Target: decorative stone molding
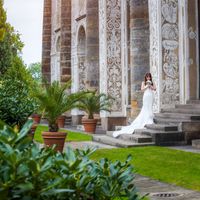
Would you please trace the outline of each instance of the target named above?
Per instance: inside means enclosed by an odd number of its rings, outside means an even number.
[[[160,0],[149,0],[149,13],[150,33],[150,71],[151,71],[154,82],[157,88],[157,89],[154,96],[154,107],[153,105],[154,112],[159,112],[160,110],[160,84],[161,80],[160,76],[161,60],[161,46],[160,27]]]
[[[149,0],[150,29],[150,65],[151,71],[157,87],[155,98],[154,111],[159,111],[161,108],[170,107],[180,102],[180,94],[179,71],[179,29],[178,25],[179,21],[178,14],[179,4],[178,0]]]
[[[126,113],[125,108],[125,88],[122,86],[125,85],[123,74],[125,70],[124,54],[125,48],[124,49],[125,38],[124,29],[125,29],[123,20],[123,14],[125,14],[124,9],[126,1],[120,0],[99,0],[99,25],[100,45],[100,91],[108,94],[114,97],[115,99],[114,103],[113,103],[111,116],[125,116]]]
[[[162,90],[162,97],[161,104],[162,102],[162,107],[169,107],[178,103],[179,103],[180,99],[180,94],[179,96],[180,91],[179,86],[179,33],[178,22],[179,24],[178,17],[178,0],[162,0],[161,6],[162,16],[162,28],[161,26],[162,32],[162,62],[163,60],[162,69],[162,75],[163,79]]]

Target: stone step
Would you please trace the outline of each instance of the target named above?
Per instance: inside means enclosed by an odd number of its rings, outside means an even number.
[[[144,126],[147,127],[145,128],[152,130],[167,131],[178,131],[178,126],[167,125],[163,124],[148,124]]]
[[[145,129],[147,130],[143,133],[152,137],[152,142],[153,142],[157,145],[164,145],[162,146],[171,145],[181,145],[185,144],[185,136],[183,132],[181,131],[167,131],[169,132],[163,131],[155,130]]]
[[[181,113],[192,114],[196,114],[194,115],[199,114],[200,114],[200,109],[194,108],[196,109],[192,108],[194,109],[188,108],[164,108],[166,109],[161,109],[161,113],[166,113],[164,112],[171,113]]]
[[[179,108],[188,109],[199,109],[200,108],[200,104],[179,104],[175,105],[175,108]]]
[[[200,104],[200,100],[198,99],[196,100],[187,100],[187,102],[185,103],[190,104]]]
[[[172,113],[173,112],[169,113],[165,112],[166,113],[156,113],[155,115],[156,117],[165,118],[180,119],[180,120],[184,119],[188,120],[186,119],[191,120],[200,120],[200,115],[195,115],[184,113],[174,113],[176,112]]]
[[[152,137],[148,135],[144,134],[142,134],[142,131],[144,131],[144,129],[138,129],[137,131],[136,129],[134,134],[124,134],[120,135],[117,139],[120,139],[126,141],[130,141],[136,143],[151,143],[152,141]],[[107,131],[107,135],[111,137],[112,137],[113,131]]]
[[[168,118],[154,117],[154,120],[155,124],[163,124],[167,125],[165,124],[170,125],[178,125],[182,122],[187,122],[192,120],[184,119],[179,120],[181,119]]]
[[[98,135],[94,135],[93,137],[93,141],[94,141],[105,144],[118,147],[123,147],[125,148],[130,147],[134,147],[145,146],[154,145],[156,144],[152,142],[148,143],[138,143],[127,141],[126,141],[119,139],[113,138],[107,135],[100,136]]]

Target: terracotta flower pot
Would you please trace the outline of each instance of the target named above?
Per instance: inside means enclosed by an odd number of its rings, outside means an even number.
[[[37,127],[37,124],[34,123],[28,133],[28,135],[33,141],[34,137],[35,131]]]
[[[51,146],[50,147],[54,145],[55,143],[56,145],[55,151],[56,150],[62,152],[63,150],[64,145],[65,141],[65,140],[67,133],[61,132],[42,132],[42,136],[44,140],[44,144],[47,146]]]
[[[59,128],[64,128],[65,122],[65,116],[59,116],[57,119],[57,123]]]
[[[41,115],[37,114],[32,114],[31,117],[33,119],[34,123],[39,124],[41,120]]]
[[[83,117],[82,121],[83,127],[84,125],[85,132],[91,133],[95,133],[97,121],[97,119],[84,119]]]

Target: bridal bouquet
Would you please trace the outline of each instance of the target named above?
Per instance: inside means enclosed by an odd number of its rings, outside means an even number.
[[[149,79],[148,81],[147,79],[146,84],[150,86],[151,84],[152,86],[152,83]]]

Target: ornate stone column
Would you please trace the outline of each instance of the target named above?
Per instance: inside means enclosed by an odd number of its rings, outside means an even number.
[[[183,66],[180,66],[180,61],[181,51],[180,46],[181,44],[180,39],[181,31],[179,31],[180,17],[177,13],[181,12],[180,1],[178,0],[149,0],[149,10],[150,32],[150,69],[154,78],[157,87],[157,91],[155,97],[154,111],[158,112],[161,108],[172,107],[176,104],[180,102],[180,83],[179,79],[181,75],[180,70]]]
[[[137,0],[130,0],[130,53],[131,75],[131,95],[132,115],[133,119],[138,113],[138,108],[141,108],[142,100],[141,83],[144,79],[145,72],[146,73],[150,71],[149,62],[149,26],[148,5],[148,0],[139,1]]]
[[[43,19],[43,29],[42,46],[42,72],[43,78],[44,78],[49,82],[51,82],[51,54],[50,56],[51,50],[51,0],[44,0],[44,4]]]
[[[95,89],[99,87],[99,32],[98,13],[98,0],[87,0],[86,7],[86,58],[87,80],[86,87],[91,89],[93,88]]]
[[[99,0],[99,24],[100,46],[100,91],[109,95],[115,98],[113,104],[111,113],[101,113],[101,119],[103,129],[108,130],[112,130],[117,125],[126,125],[126,102],[127,88],[126,84],[127,52],[126,29],[125,17],[126,15],[126,1],[122,0]]]
[[[61,0],[61,45],[60,58],[61,76],[61,82],[65,82],[70,79],[71,79],[71,0]]]

